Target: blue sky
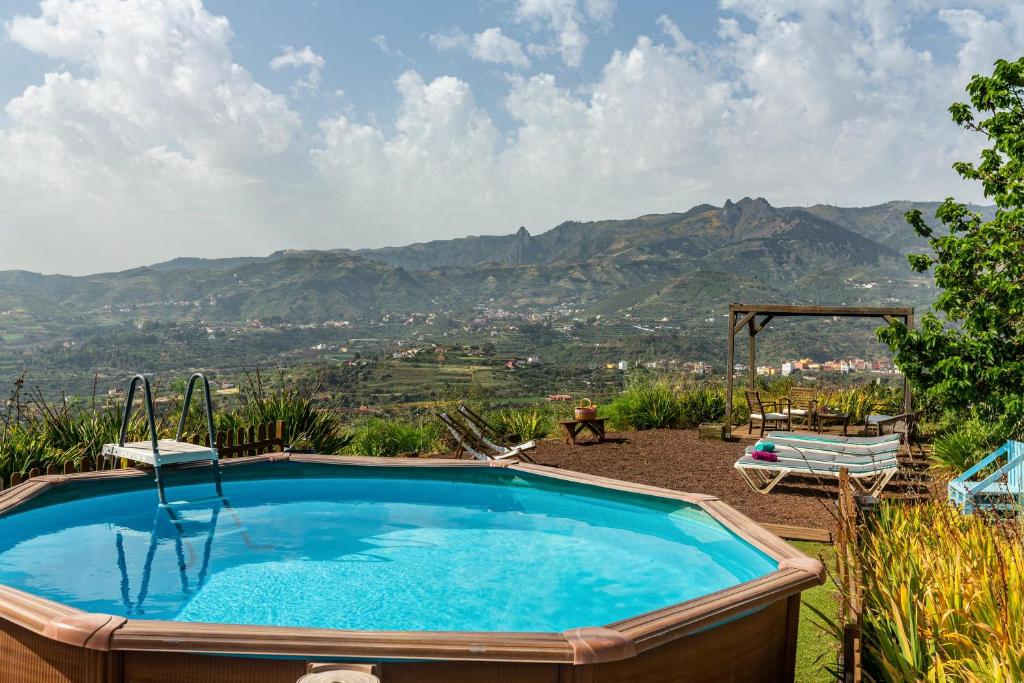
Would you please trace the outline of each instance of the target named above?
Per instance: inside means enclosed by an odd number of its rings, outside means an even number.
[[[260,254],[277,249],[380,246],[472,234],[546,230],[563,220],[627,217],[752,195],[780,204],[835,203],[860,206],[894,199],[983,198],[948,169],[953,161],[975,155],[980,141],[952,126],[945,111],[973,73],[987,70],[996,57],[1017,58],[1024,49],[1024,7],[1008,0],[834,0],[619,1],[611,0],[316,0],[305,2],[210,0],[9,0],[0,6],[0,204],[0,268],[81,273],[138,265],[180,255]]]

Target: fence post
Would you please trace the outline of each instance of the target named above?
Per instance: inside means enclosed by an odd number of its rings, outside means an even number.
[[[283,451],[285,447],[284,438],[284,420],[278,420],[275,425],[275,437],[277,444],[279,450]]]
[[[862,627],[861,571],[858,563],[856,546],[858,531],[857,507],[847,468],[841,468],[839,474],[838,508],[839,524],[836,553],[841,590],[842,603],[840,616],[843,625],[842,670],[844,683],[861,683],[862,677],[861,661]]]
[[[257,455],[265,453],[269,450],[266,443],[268,424],[262,423],[258,425],[257,432],[257,445],[256,453]]]

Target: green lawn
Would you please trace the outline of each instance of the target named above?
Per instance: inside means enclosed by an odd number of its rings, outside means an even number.
[[[824,632],[815,625],[817,618],[806,605],[812,605],[826,614],[837,614],[837,597],[831,580],[827,579],[823,585],[806,591],[802,594],[803,605],[801,609],[796,667],[796,683],[815,683],[836,680],[823,668],[835,662],[839,645],[831,635]],[[792,545],[809,556],[821,559],[830,571],[834,568],[834,547],[827,544],[804,542],[791,542]]]

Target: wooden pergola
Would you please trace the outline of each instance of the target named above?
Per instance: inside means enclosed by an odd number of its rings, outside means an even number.
[[[754,390],[756,371],[756,337],[775,317],[847,317],[880,318],[888,322],[900,319],[910,329],[914,323],[914,307],[880,307],[771,304],[748,304],[734,303],[729,305],[728,326],[725,438],[731,437],[736,335],[747,327],[749,343],[748,389]],[[904,412],[911,412],[911,394],[908,380],[904,375]]]

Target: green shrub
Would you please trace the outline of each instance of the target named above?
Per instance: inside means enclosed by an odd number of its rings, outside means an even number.
[[[351,441],[346,448],[347,452],[357,455],[380,456],[392,456],[409,453],[420,453],[435,452],[438,448],[440,433],[436,426],[431,423],[414,424],[395,420],[388,420],[380,418],[370,418],[357,426],[351,436]]]
[[[705,384],[688,387],[679,393],[678,398],[680,405],[680,416],[678,426],[682,428],[693,428],[702,423],[712,423],[721,421],[725,415],[726,404],[724,391]]]
[[[682,405],[671,385],[665,380],[648,380],[643,378],[631,382],[627,388],[609,404],[608,409],[613,425],[619,429],[653,429],[678,427],[682,416]]]
[[[337,414],[325,408],[317,407],[315,399],[316,388],[303,392],[293,386],[276,389],[266,389],[258,373],[250,380],[250,391],[246,396],[240,412],[247,424],[256,425],[283,420],[285,440],[294,450],[308,450],[323,454],[339,454],[348,446],[352,437],[342,430],[341,422]]]
[[[869,384],[825,393],[818,399],[821,405],[849,414],[851,424],[863,423],[867,415],[874,413],[894,415],[902,412],[903,398],[902,389],[895,387],[887,387],[874,382]]]
[[[538,407],[530,408],[507,409],[492,413],[489,417],[492,423],[500,433],[512,435],[519,441],[526,441],[548,437],[554,429],[554,421],[551,411]]]
[[[36,422],[31,424],[8,424],[0,432],[0,478],[8,482],[11,475],[16,473],[24,475],[34,467],[44,468],[51,464],[62,467],[64,462],[70,460],[74,461],[81,457],[81,451],[77,449],[69,450],[57,449],[49,443],[46,435]]]
[[[961,422],[958,426],[934,439],[930,462],[933,467],[948,475],[960,474],[975,464],[1002,441],[996,427],[981,418],[975,416]]]
[[[943,501],[918,506],[884,501],[860,534],[855,553],[862,575],[863,605],[863,656],[866,680],[911,681],[967,680],[972,681],[1024,681],[1024,657],[1021,653],[1024,633],[1024,527],[1019,518],[994,523],[983,515],[964,515]]]
[[[732,422],[733,426],[746,425],[749,419],[749,409],[744,392],[743,387],[739,387],[734,389],[732,405]],[[769,400],[766,396],[763,400]]]

